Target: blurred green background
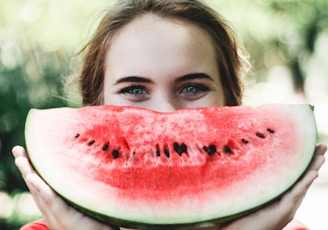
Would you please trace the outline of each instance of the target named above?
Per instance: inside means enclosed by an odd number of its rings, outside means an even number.
[[[79,62],[78,51],[85,44],[95,27],[103,10],[114,1],[106,0],[83,1],[79,0],[0,0],[0,160],[0,230],[17,229],[23,224],[39,217],[39,213],[34,204],[18,171],[14,165],[11,149],[14,145],[24,145],[24,125],[27,112],[31,107],[44,108],[80,105],[79,97],[71,86],[67,87],[68,81],[78,69]],[[253,70],[246,80],[247,86],[245,104],[255,105],[266,103],[310,103],[314,105],[318,125],[319,141],[327,143],[328,129],[328,0],[235,0],[231,1],[221,0],[206,0],[214,7],[230,22],[239,38],[250,53]],[[68,93],[65,88],[71,89]]]

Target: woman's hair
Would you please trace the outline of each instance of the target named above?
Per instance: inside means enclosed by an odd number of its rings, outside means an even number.
[[[242,55],[241,50],[237,42],[231,29],[219,14],[204,3],[199,0],[118,0],[118,2],[109,10],[106,13],[88,44],[82,50],[85,56],[83,60],[81,72],[79,78],[79,83],[82,96],[82,101],[83,105],[103,105],[104,64],[106,53],[110,47],[112,38],[122,27],[138,17],[150,13],[157,15],[164,18],[173,18],[183,20],[197,25],[206,30],[214,42],[218,67],[224,92],[225,104],[231,106],[241,104],[243,92],[242,76],[245,72],[245,67],[249,64]]]

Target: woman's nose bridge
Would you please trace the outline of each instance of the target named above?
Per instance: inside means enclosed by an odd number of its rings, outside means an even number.
[[[164,112],[172,112],[180,108],[177,98],[166,90],[167,91],[160,91],[154,98],[154,104],[156,108],[157,111]]]
[[[152,103],[153,107],[156,111],[163,112],[172,112],[176,110],[181,109],[180,101],[177,97],[175,93],[172,89],[171,87],[165,87],[164,88],[165,84],[162,84],[163,87],[157,87],[157,89],[153,91]]]
[[[163,100],[159,102],[158,103],[157,108],[158,106],[157,110],[161,112],[172,112],[178,109],[178,107],[174,101],[167,100]]]

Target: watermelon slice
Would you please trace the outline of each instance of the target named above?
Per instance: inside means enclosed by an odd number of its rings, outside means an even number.
[[[44,110],[33,109],[29,112],[26,123],[26,142],[30,161],[42,178],[62,197],[75,207],[91,216],[108,223],[129,227],[154,227],[186,225],[195,225],[204,223],[223,222],[254,210],[276,199],[293,185],[305,171],[313,155],[316,142],[316,125],[311,105],[264,105],[259,107],[251,107],[241,106],[233,107],[185,109],[169,113],[162,113],[136,107],[97,106],[80,108],[60,108]]]

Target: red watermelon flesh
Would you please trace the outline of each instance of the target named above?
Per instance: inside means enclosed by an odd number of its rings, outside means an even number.
[[[30,160],[36,170],[57,193],[70,203],[92,216],[103,220],[130,227],[145,226],[182,225],[216,221],[221,222],[230,218],[257,208],[278,197],[295,183],[307,167],[312,157],[316,142],[316,125],[311,107],[307,105],[267,105],[254,108],[243,106],[232,107],[187,109],[180,110],[170,113],[162,113],[134,107],[99,106],[79,108],[62,108],[43,110],[31,109],[26,122],[26,143]]]

